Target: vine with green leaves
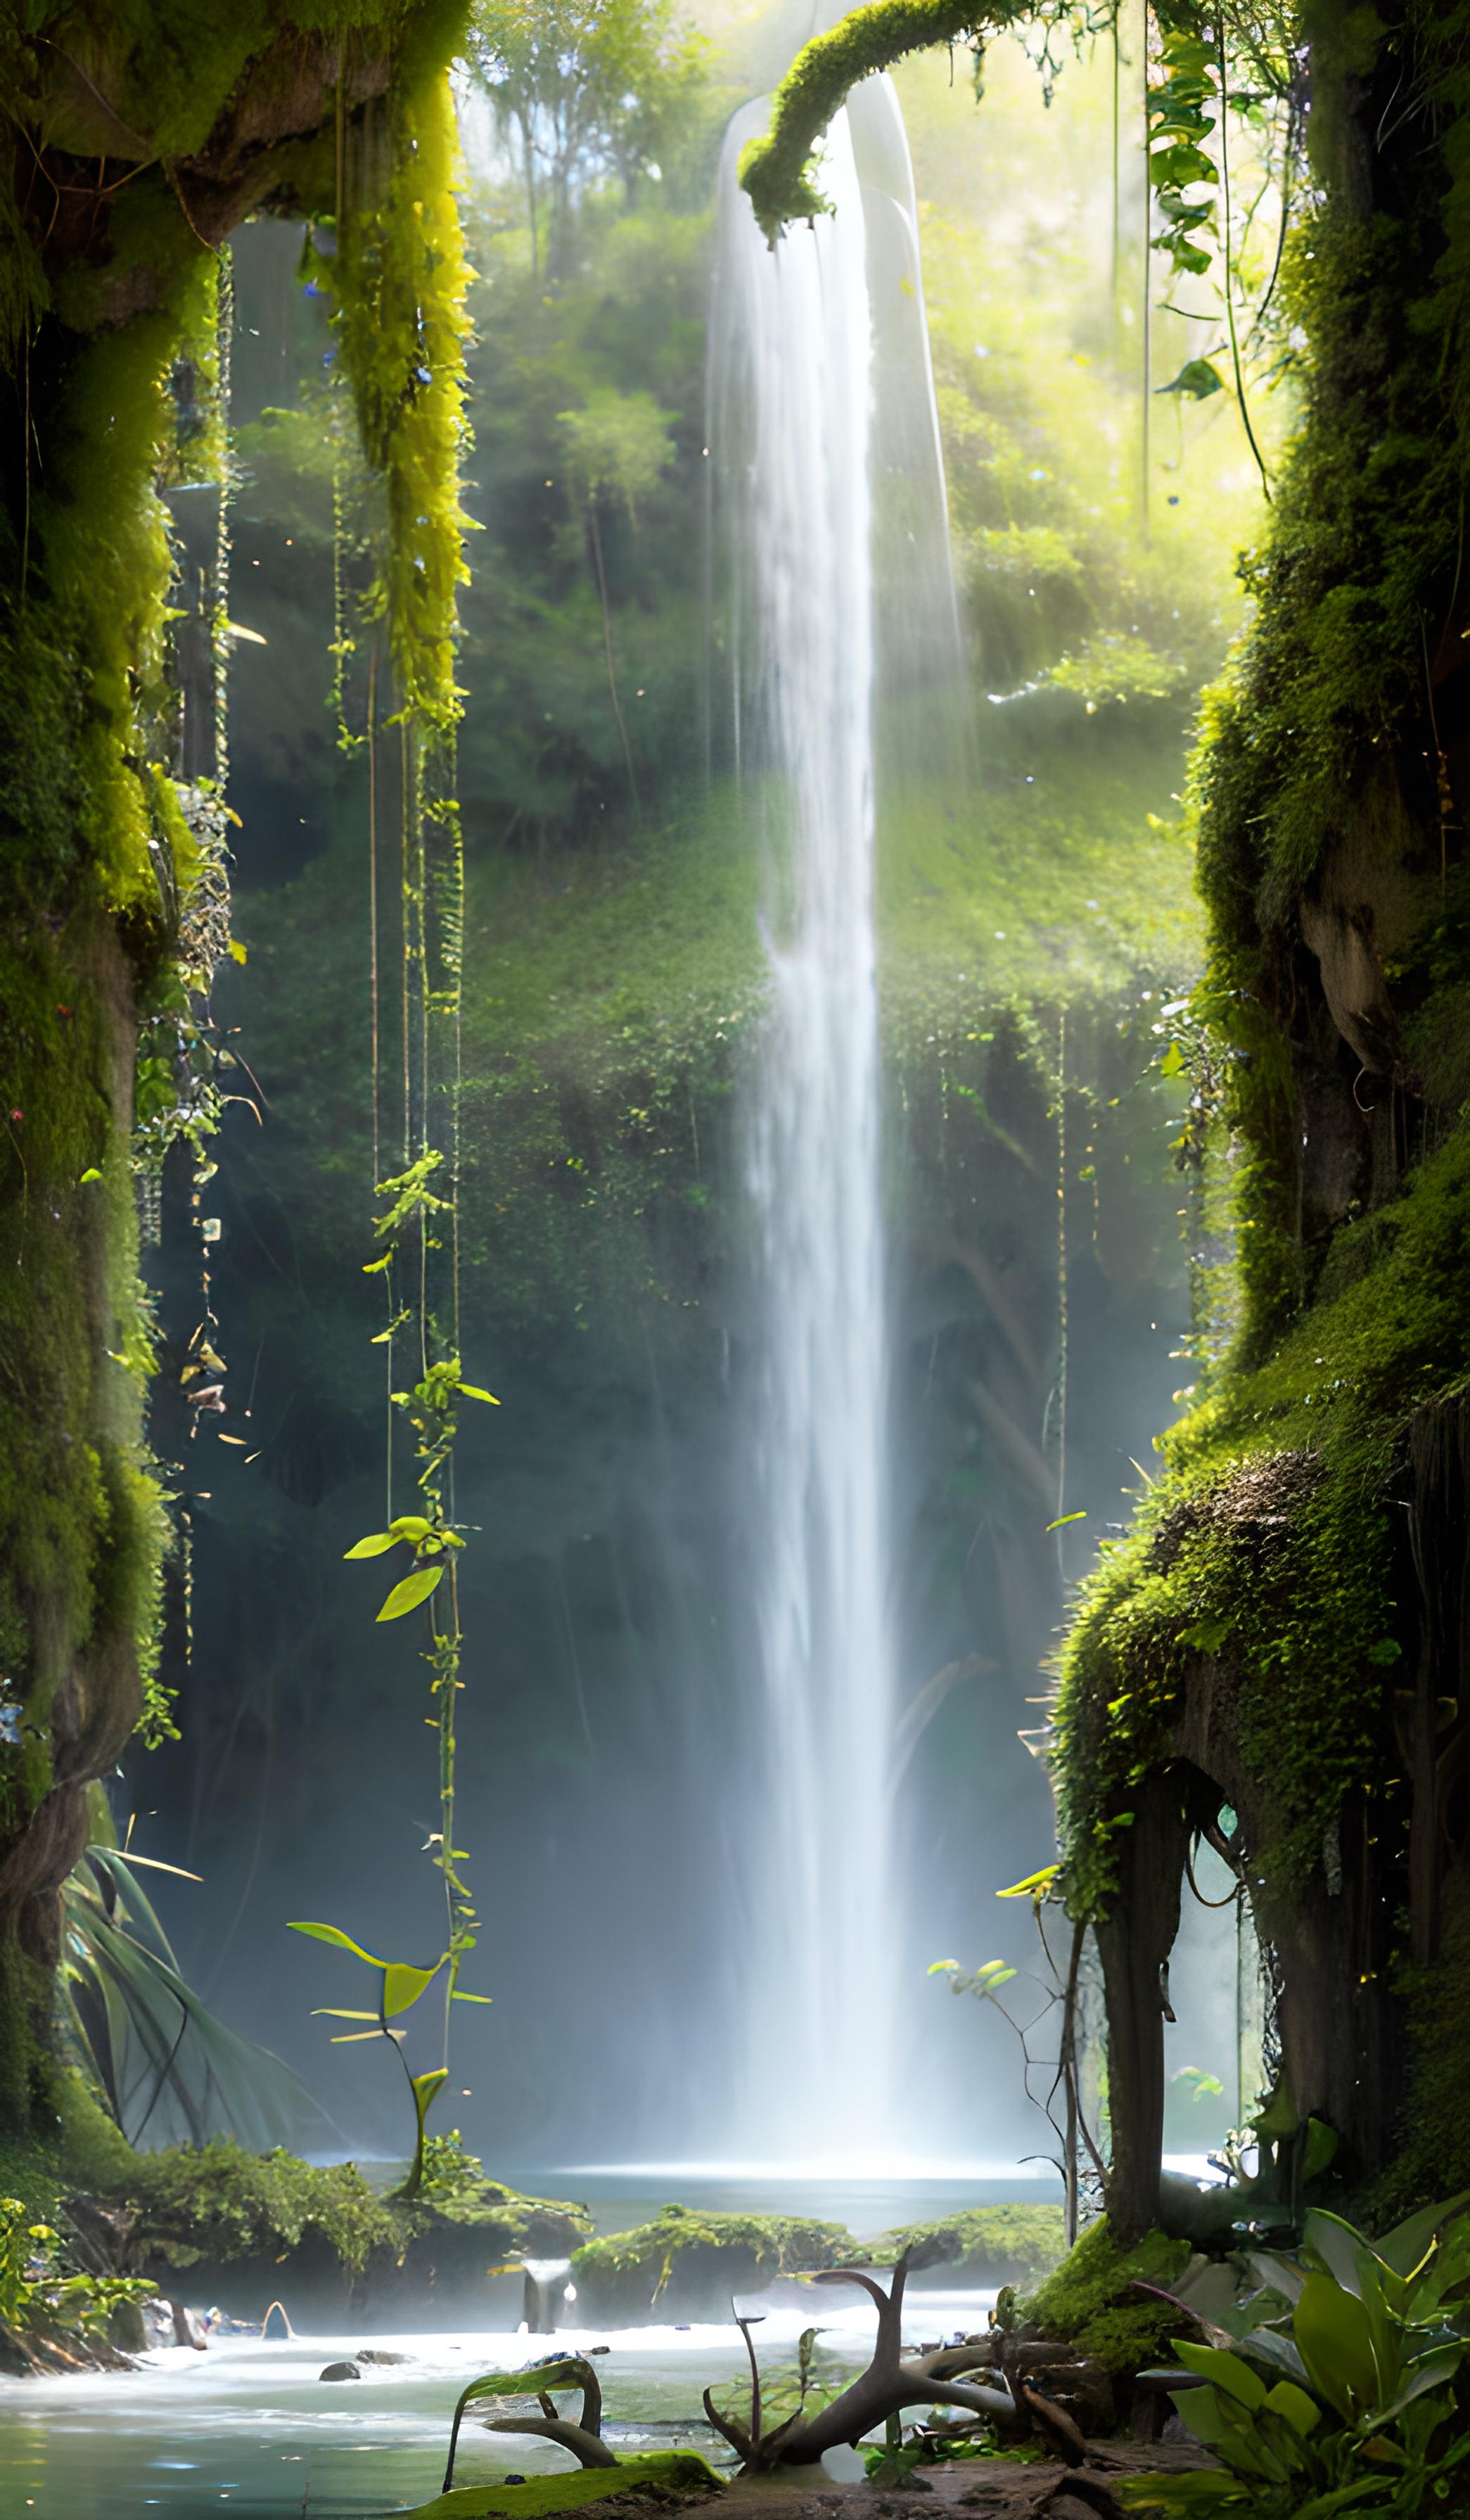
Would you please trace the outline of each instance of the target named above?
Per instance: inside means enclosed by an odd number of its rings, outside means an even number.
[[[390,181],[381,201],[361,200],[354,151],[344,150],[336,218],[319,224],[307,252],[312,277],[333,302],[343,393],[350,392],[369,472],[355,504],[337,483],[332,702],[342,745],[367,750],[369,883],[372,923],[374,1181],[385,1205],[373,1227],[380,1249],[364,1271],[383,1280],[388,1395],[385,1525],[345,1552],[351,1560],[404,1552],[407,1560],[377,1614],[380,1625],[421,1613],[438,1750],[438,1825],[428,1842],[446,1904],[441,1951],[427,1966],[380,1958],[335,1925],[298,1921],[294,1929],[346,1951],[375,1972],[371,2008],[321,2007],[326,2016],[364,2025],[336,2035],[341,2043],[387,2038],[397,2048],[415,2111],[415,2151],[402,2193],[415,2197],[424,2183],[427,2115],[448,2079],[453,2005],[489,2001],[459,1984],[480,1926],[456,1836],[457,1697],[463,1687],[454,1457],[461,1403],[494,1404],[491,1393],[465,1378],[460,1359],[458,1212],[464,860],[455,777],[457,588],[466,579],[458,467],[467,436],[464,415],[467,270],[455,195],[457,148],[451,96],[440,78],[402,96]],[[379,805],[389,738],[395,737],[398,798],[398,1038],[390,1087],[379,996],[382,937]],[[443,1995],[439,2061],[415,2074],[399,2020],[436,1985]],[[401,1129],[399,1168],[383,1175],[383,1109],[395,1093]],[[358,649],[364,660],[361,730],[348,722]],[[412,1466],[413,1509],[393,1510],[408,1453]],[[351,560],[367,557],[367,583],[346,591]],[[385,721],[378,707],[381,684],[390,682],[396,704]],[[413,1362],[400,1384],[398,1361],[407,1351]]]

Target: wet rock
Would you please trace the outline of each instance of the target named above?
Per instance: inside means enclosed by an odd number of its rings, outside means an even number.
[[[319,2379],[325,2382],[355,2381],[360,2379],[361,2373],[356,2362],[352,2361],[340,2361],[326,2365],[319,2374]]]
[[[402,2353],[385,2350],[357,2349],[354,2358],[357,2363],[384,2366],[407,2364],[412,2358]]]

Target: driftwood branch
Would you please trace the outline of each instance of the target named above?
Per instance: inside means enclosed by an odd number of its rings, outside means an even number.
[[[614,2453],[600,2437],[574,2420],[553,2416],[505,2417],[486,2420],[484,2429],[495,2433],[529,2434],[549,2440],[574,2452],[584,2469],[611,2468],[619,2463]]]
[[[909,2407],[949,2404],[1003,2424],[1023,2424],[1027,2414],[1009,2390],[960,2378],[958,2374],[990,2366],[995,2349],[988,2337],[930,2354],[903,2356],[901,2349],[902,2308],[910,2252],[898,2259],[888,2291],[870,2274],[850,2269],[823,2270],[813,2280],[826,2284],[854,2283],[868,2293],[878,2311],[878,2331],[869,2367],[825,2408],[793,2418],[763,2440],[757,2440],[715,2413],[707,2394],[705,2404],[712,2420],[741,2453],[748,2472],[818,2461],[827,2450],[858,2441]]]

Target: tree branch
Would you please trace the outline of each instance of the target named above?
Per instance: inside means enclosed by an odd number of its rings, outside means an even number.
[[[740,160],[739,182],[751,198],[757,219],[773,247],[788,223],[812,220],[831,207],[816,184],[810,160],[816,144],[855,84],[916,50],[965,41],[981,47],[988,36],[1026,14],[1025,0],[869,0],[803,49],[773,95],[769,133],[748,144]]]
[[[572,2419],[557,2417],[528,2417],[487,2418],[484,2429],[498,2433],[530,2434],[547,2439],[573,2452],[584,2469],[612,2468],[618,2464],[615,2454],[601,2439]]]

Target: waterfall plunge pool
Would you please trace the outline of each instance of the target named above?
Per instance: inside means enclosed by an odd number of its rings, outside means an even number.
[[[291,2340],[218,2337],[205,2354],[174,2348],[147,2355],[134,2371],[77,2379],[0,2380],[0,2508],[9,2520],[132,2520],[151,2512],[185,2520],[217,2510],[255,2520],[372,2520],[419,2503],[438,2492],[454,2402],[468,2379],[484,2370],[523,2368],[534,2356],[600,2346],[606,2432],[615,2449],[695,2447],[715,2462],[728,2454],[700,2415],[701,2393],[742,2374],[745,2351],[734,2324],[562,2332],[541,2339],[504,2332],[416,2333],[372,2338],[372,2351],[408,2357],[401,2364],[365,2365],[359,2382],[322,2383],[319,2373],[365,2342],[355,2329]],[[819,2323],[822,2347],[849,2371],[867,2361],[876,2318],[870,2304],[834,2293],[800,2302],[741,2300],[763,2315],[757,2338],[764,2366],[790,2360],[803,2326]],[[569,2467],[568,2455],[544,2441],[488,2436],[471,2419],[463,2432],[456,2484]],[[931,2291],[916,2295],[906,2332],[915,2344],[974,2329],[985,2320],[994,2293]]]

